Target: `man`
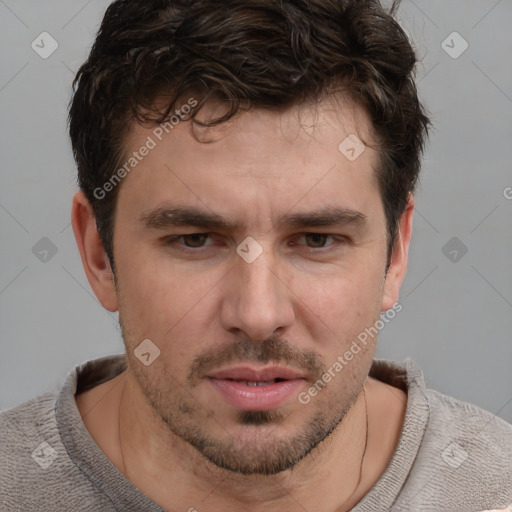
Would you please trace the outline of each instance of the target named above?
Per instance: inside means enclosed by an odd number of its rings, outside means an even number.
[[[404,32],[393,19],[398,3],[387,14],[376,1],[340,0],[283,1],[124,0],[109,6],[88,60],[79,70],[70,111],[70,132],[81,186],[73,201],[73,227],[86,275],[99,301],[108,311],[118,311],[127,354],[88,362],[73,370],[58,394],[40,397],[2,415],[0,503],[8,511],[280,511],[477,511],[506,508],[512,501],[512,426],[482,410],[425,388],[421,371],[410,361],[399,363],[373,359],[379,328],[401,310],[398,291],[406,273],[414,204],[413,195],[429,120],[417,98],[413,77],[416,57]]]

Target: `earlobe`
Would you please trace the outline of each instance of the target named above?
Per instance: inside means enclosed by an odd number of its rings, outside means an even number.
[[[395,242],[388,271],[385,278],[383,300],[381,310],[385,311],[392,308],[394,304],[398,302],[399,298],[399,292],[407,271],[408,254],[412,233],[412,225],[414,206],[414,197],[410,193],[404,212],[401,217]]]
[[[72,226],[84,269],[88,280],[96,296],[102,305],[109,311],[114,312],[118,310],[116,292],[113,272],[102,242],[97,229],[95,220],[91,205],[82,191],[76,193],[73,199],[72,212]]]

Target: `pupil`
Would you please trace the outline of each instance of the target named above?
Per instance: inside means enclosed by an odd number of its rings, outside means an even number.
[[[315,247],[321,247],[325,245],[327,235],[317,234],[307,234],[306,237],[310,240],[308,241],[313,243],[309,244]]]
[[[204,244],[206,236],[205,234],[192,234],[194,235],[189,235],[186,239],[186,245],[190,247],[200,247]]]

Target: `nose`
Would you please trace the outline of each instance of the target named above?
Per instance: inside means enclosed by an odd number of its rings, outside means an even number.
[[[262,341],[273,335],[282,334],[292,325],[295,315],[292,299],[293,295],[282,276],[271,250],[267,248],[253,263],[248,263],[241,258],[237,258],[234,270],[227,275],[221,309],[221,321],[224,328],[228,331],[239,335],[244,334],[254,340]]]

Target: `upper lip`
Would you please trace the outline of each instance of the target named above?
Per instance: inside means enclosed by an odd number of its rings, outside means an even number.
[[[277,379],[287,380],[305,378],[303,374],[297,371],[287,367],[275,366],[257,369],[246,366],[239,366],[237,367],[229,368],[213,372],[207,375],[208,378],[219,379],[228,379],[246,381],[262,382]]]

